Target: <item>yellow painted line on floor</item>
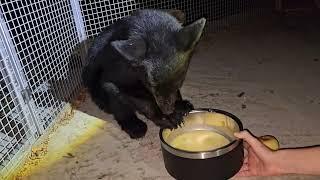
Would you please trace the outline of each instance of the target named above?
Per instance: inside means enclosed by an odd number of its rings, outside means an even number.
[[[11,175],[10,179],[22,180],[41,169],[45,168],[49,166],[63,158],[68,156],[72,158],[74,150],[80,145],[84,143],[91,138],[102,132],[105,126],[107,126],[107,122],[99,119],[77,110],[73,110],[73,112],[64,119],[56,123],[47,134],[41,137],[36,145],[33,146],[31,155],[30,155],[21,168],[17,168],[16,172]]]

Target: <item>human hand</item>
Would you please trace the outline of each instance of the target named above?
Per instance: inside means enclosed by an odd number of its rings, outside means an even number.
[[[273,151],[267,147],[265,145],[252,135],[246,130],[243,131],[235,134],[236,137],[244,140],[244,146],[247,153],[245,156],[243,165],[239,172],[237,173],[235,177],[246,176],[268,176],[279,175],[281,174],[280,170],[278,166],[279,159],[276,151]]]

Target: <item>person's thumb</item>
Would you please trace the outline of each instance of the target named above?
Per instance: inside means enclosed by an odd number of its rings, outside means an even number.
[[[234,133],[234,134],[237,138],[242,139],[248,143],[250,147],[254,150],[255,153],[259,154],[269,152],[269,151],[262,142],[261,142],[255,137],[247,130],[243,130],[245,131],[242,131],[238,133]]]

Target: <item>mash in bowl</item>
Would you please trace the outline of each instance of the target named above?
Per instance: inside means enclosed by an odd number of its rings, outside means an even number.
[[[219,148],[224,146],[230,143],[228,139],[221,135],[217,133],[209,131],[201,130],[196,130],[198,131],[193,131],[184,133],[176,137],[171,141],[170,145],[175,148],[183,150],[196,152],[203,151],[207,151]]]
[[[199,152],[208,151],[220,148],[229,144],[233,138],[233,133],[240,130],[236,123],[233,119],[225,115],[219,113],[209,112],[200,112],[198,113],[192,113],[185,117],[182,127],[173,130],[165,129],[162,134],[164,141],[172,147],[182,150],[193,152]],[[213,127],[216,131],[207,130],[209,127]]]

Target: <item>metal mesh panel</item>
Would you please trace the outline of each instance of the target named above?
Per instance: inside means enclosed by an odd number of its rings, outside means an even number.
[[[103,28],[126,16],[130,15],[134,10],[146,8],[146,7],[151,8],[161,7],[164,8],[173,8],[175,3],[172,1],[148,1],[144,2],[137,0],[130,0],[122,1],[112,0],[108,1],[104,0],[98,0],[93,2],[86,0],[80,0],[81,6],[86,27],[86,32],[88,37],[97,35]],[[184,1],[181,1],[182,5]]]
[[[113,23],[119,19],[129,15],[135,10],[148,8],[165,9],[179,9],[185,12],[187,23],[189,23],[201,17],[206,17],[208,21],[208,28],[212,31],[220,31],[230,27],[230,26],[244,23],[251,17],[255,17],[261,14],[266,8],[269,13],[274,1],[264,0],[256,1],[258,0],[169,0],[165,1],[161,0],[128,0],[124,1],[114,0],[98,0],[94,1],[84,0],[80,0],[82,12],[85,24],[86,34],[88,37],[92,37],[98,34],[105,27]]]
[[[80,55],[74,54],[76,45],[79,43],[70,1],[65,0],[53,1],[18,1],[8,0],[2,2],[1,7],[13,42],[31,93],[33,104],[32,110],[44,129],[48,127],[55,118],[59,112],[64,106],[64,102],[69,100],[80,86],[80,79],[81,59]]]
[[[0,41],[0,106],[0,169],[0,174],[7,172],[17,165],[17,162],[11,160],[13,159],[17,160],[23,157],[17,154],[25,150],[24,146],[29,146],[34,140],[33,136],[34,132],[29,128],[27,121],[27,117],[23,110],[19,101],[15,90],[14,89],[17,85],[13,81],[13,76],[9,77],[8,63],[5,67],[5,61],[9,62],[9,57],[3,55],[5,50],[2,44],[4,42]]]

